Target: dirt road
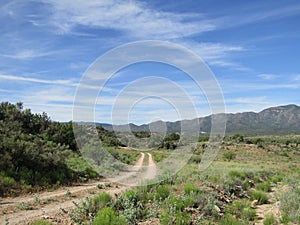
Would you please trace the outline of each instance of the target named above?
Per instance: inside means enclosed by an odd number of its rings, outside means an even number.
[[[130,188],[131,187],[105,181],[97,182],[68,187],[63,187],[51,192],[46,192],[35,194],[31,194],[14,198],[4,198],[0,200],[0,224],[3,225],[9,222],[9,225],[18,224],[28,224],[32,221],[44,218],[51,218],[62,217],[61,209],[69,209],[75,207],[73,202],[77,203],[86,198],[101,192],[106,192],[112,195],[119,194]],[[146,172],[141,173],[145,178],[150,179],[154,178],[156,173],[156,167],[151,154],[148,153],[148,166],[146,166]],[[145,158],[145,154],[141,152],[141,156],[135,165],[133,166],[131,171],[128,171],[126,176],[130,177],[140,172],[143,168],[143,163]],[[57,221],[58,224],[69,224],[65,217]]]
[[[146,153],[148,154],[148,167],[146,168],[146,172],[144,178],[145,179],[154,179],[157,173],[157,167],[155,163],[151,154],[150,153]]]

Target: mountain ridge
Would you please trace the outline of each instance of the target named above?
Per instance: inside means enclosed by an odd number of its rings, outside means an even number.
[[[227,123],[226,124],[226,133],[236,133],[252,135],[277,134],[300,134],[300,106],[293,104],[287,104],[289,105],[278,106],[267,108],[259,112],[249,112],[229,113],[225,113]],[[162,133],[181,132],[181,125],[183,121],[190,129],[190,133],[197,131],[200,124],[200,132],[210,133],[211,127],[211,119],[213,115],[208,116],[188,120],[184,120],[172,122],[166,121],[156,121],[148,124],[136,125],[132,123],[124,125],[119,125],[103,124],[99,123],[97,124],[108,130],[123,131],[129,131],[128,126],[132,132],[147,131]],[[218,115],[225,115],[223,114],[215,114]]]

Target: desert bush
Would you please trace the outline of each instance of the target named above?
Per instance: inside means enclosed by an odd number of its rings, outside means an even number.
[[[160,162],[167,157],[168,156],[166,156],[162,154],[153,153],[153,158],[156,163],[159,163]]]
[[[0,196],[2,196],[15,186],[16,184],[15,180],[11,177],[5,175],[4,173],[0,172]]]
[[[254,221],[256,217],[256,210],[249,207],[245,208],[244,208],[241,213],[241,219],[243,219],[245,221]]]
[[[93,197],[93,205],[98,209],[100,209],[106,206],[111,204],[112,200],[112,198],[108,193],[102,192],[104,193],[97,194],[97,195]]]
[[[163,212],[160,216],[160,223],[163,225],[168,225],[172,224],[177,225],[186,225],[191,223],[191,219],[188,213],[176,210],[173,210],[169,211],[163,211]]]
[[[230,214],[225,214],[224,216],[219,222],[220,225],[241,225],[241,222],[233,216]]]
[[[272,182],[276,184],[276,183],[280,182],[284,179],[284,175],[282,174],[278,174],[274,175],[271,179]]]
[[[185,205],[185,203],[183,199],[179,197],[172,195],[170,195],[166,200],[165,198],[164,205],[165,208],[170,210],[174,208],[175,210],[179,210],[182,211],[184,209]]]
[[[286,225],[290,223],[291,221],[291,220],[288,215],[284,214],[283,214],[280,220],[281,223]]]
[[[244,208],[249,207],[249,203],[245,200],[237,200],[235,201],[231,204],[230,204],[226,207],[225,212],[230,214],[235,215],[238,217],[241,217],[241,213]]]
[[[156,199],[160,199],[163,200],[167,198],[169,196],[170,192],[168,186],[164,185],[160,185],[156,188],[156,191],[155,195]]]
[[[111,207],[105,207],[97,213],[97,215],[94,220],[93,223],[93,225],[114,225],[127,224],[126,218],[123,216],[118,215]]]
[[[196,186],[192,184],[188,184],[190,183],[184,185],[184,193],[188,195],[192,193],[192,192],[196,192],[198,190]]]
[[[218,194],[214,192],[206,190],[202,190],[202,189],[196,192],[192,192],[190,195],[191,198],[194,202],[194,208],[196,208],[201,212],[204,217],[218,218],[219,217],[218,213],[215,208],[215,206],[217,206],[221,205],[221,204],[218,199]]]
[[[250,185],[248,179],[242,179],[238,177],[233,178],[229,177],[226,177],[222,184],[220,185],[223,190],[230,196],[237,196],[242,197],[246,196],[247,192],[250,187]]]
[[[147,213],[142,201],[141,200],[138,192],[137,191],[129,190],[119,197],[117,199],[114,205],[114,208],[118,211],[122,211],[122,215],[124,215],[124,216],[130,224],[135,224],[146,216]]]
[[[270,181],[264,181],[266,182],[258,183],[255,187],[256,189],[262,191],[267,192],[271,192],[271,185]]]
[[[188,161],[189,164],[194,163],[195,164],[199,164],[201,161],[201,156],[197,155],[192,155],[190,159]]]
[[[223,153],[223,159],[225,160],[230,161],[236,158],[236,153],[233,151],[225,151],[227,152]]]
[[[162,200],[160,199],[155,199],[151,201],[150,199],[149,203],[151,204],[148,204],[147,209],[147,218],[158,218],[160,212],[162,207]]]
[[[274,225],[278,224],[274,215],[273,214],[270,214],[266,215],[266,216],[264,220],[263,219],[263,224],[266,225]]]
[[[256,217],[256,211],[250,207],[250,203],[248,200],[244,199],[240,200],[237,200],[235,201],[231,204],[227,205],[225,212],[228,214],[234,215],[237,219],[240,219],[244,221],[254,221]]]
[[[73,209],[69,211],[65,211],[70,217],[73,222],[77,224],[81,224],[85,222],[86,221],[91,221],[96,215],[99,210],[107,206],[110,206],[112,202],[111,197],[108,193],[101,193],[91,198],[85,198],[87,199],[79,204],[74,203],[76,207]]]
[[[258,202],[258,204],[264,204],[268,203],[268,198],[265,192],[261,191],[251,191],[250,196],[251,200],[257,200]]]
[[[240,171],[236,170],[233,170],[228,173],[229,177],[234,178],[239,177],[237,178],[245,179],[247,175],[245,172]]]

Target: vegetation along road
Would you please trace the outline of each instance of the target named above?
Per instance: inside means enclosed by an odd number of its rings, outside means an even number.
[[[12,197],[2,198],[0,202],[0,224],[4,224],[9,222],[9,224],[27,224],[31,221],[42,218],[57,218],[57,223],[61,222],[65,223],[67,219],[64,214],[63,211],[73,208],[82,201],[88,197],[91,197],[96,194],[102,192],[108,193],[112,196],[119,195],[131,187],[128,186],[120,185],[106,181],[102,181],[100,182],[96,182],[67,187],[63,187],[56,190],[43,192],[36,194],[30,194],[13,198]],[[143,167],[147,169],[143,174],[145,179],[151,179],[155,177],[156,165],[151,154],[147,152],[148,158],[148,166],[143,166],[145,159],[145,153],[141,153],[141,156],[133,167],[132,171],[129,171],[126,177],[128,179],[132,174],[141,171]],[[125,177],[121,178],[125,180]]]

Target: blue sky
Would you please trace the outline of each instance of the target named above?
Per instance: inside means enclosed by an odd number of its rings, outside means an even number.
[[[300,2],[296,0],[276,1],[228,1],[216,0],[206,1],[202,0],[196,1],[142,1],[96,0],[92,1],[66,0],[38,0],[28,1],[2,0],[0,7],[0,82],[0,101],[22,102],[34,112],[39,113],[45,111],[53,120],[68,121],[72,119],[73,102],[77,86],[88,66],[104,53],[122,44],[135,41],[150,40],[167,41],[181,45],[191,50],[201,57],[210,68],[218,81],[223,92],[227,112],[259,111],[270,106],[290,104],[300,104],[300,68],[299,64],[300,54]],[[99,97],[96,108],[96,121],[105,122],[112,122],[111,116],[115,101],[125,87],[137,79],[150,76],[159,76],[177,83],[194,101],[198,117],[212,113],[204,95],[184,73],[173,67],[156,63],[142,63],[120,70],[106,85],[105,90]],[[163,98],[153,96],[143,99],[134,105],[128,114],[129,122],[142,123],[159,119],[168,120],[183,119],[178,114],[175,107]],[[147,84],[143,83],[136,91],[142,93],[151,85],[164,85],[155,83]],[[167,88],[159,90],[168,96],[179,94]],[[130,104],[130,95],[122,99],[124,104]],[[116,119],[117,123],[122,120]]]

